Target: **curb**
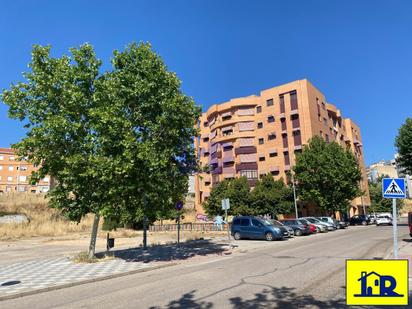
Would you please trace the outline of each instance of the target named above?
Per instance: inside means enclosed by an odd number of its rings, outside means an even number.
[[[7,300],[14,299],[26,296],[33,295],[56,290],[72,287],[80,285],[92,283],[117,278],[135,274],[165,268],[173,266],[178,265],[178,263],[168,263],[170,264],[165,264],[146,268],[134,270],[132,271],[115,274],[110,275],[86,280],[75,282],[59,285],[49,287],[20,293],[3,296],[0,296],[0,302]]]

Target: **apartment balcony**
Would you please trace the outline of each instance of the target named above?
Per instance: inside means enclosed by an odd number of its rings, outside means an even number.
[[[222,153],[221,151],[217,151],[217,152],[212,153],[210,156],[212,160],[214,159],[218,159],[222,158]]]
[[[254,146],[247,146],[245,147],[241,147],[235,148],[235,153],[236,155],[243,154],[250,154],[255,153],[257,152],[257,148]]]
[[[217,167],[210,172],[214,175],[218,174],[222,174],[222,166],[219,166]]]
[[[250,162],[246,163],[240,163],[236,164],[236,172],[237,172],[244,170],[256,170],[258,169],[258,165],[257,162]]]
[[[255,187],[258,180],[256,179],[249,179],[247,180],[248,182],[249,187]]]

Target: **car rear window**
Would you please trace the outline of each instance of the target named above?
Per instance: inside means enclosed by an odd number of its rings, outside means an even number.
[[[249,219],[240,219],[240,225],[243,226],[249,226]]]

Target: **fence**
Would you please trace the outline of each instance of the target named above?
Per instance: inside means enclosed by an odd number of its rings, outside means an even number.
[[[181,223],[180,226],[181,231],[197,231],[201,232],[226,231],[227,229],[227,224],[223,224],[219,225],[215,223]],[[162,225],[153,225],[149,226],[149,231],[152,232],[175,231],[177,231],[179,225],[175,224],[164,224]]]

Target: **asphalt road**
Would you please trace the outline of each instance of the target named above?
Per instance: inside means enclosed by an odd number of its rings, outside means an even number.
[[[369,227],[352,227],[347,230],[342,230],[280,242],[250,241],[242,241],[239,252],[226,256],[216,256],[205,259],[188,261],[176,266],[128,276],[120,278],[53,291],[1,302],[0,308],[170,308],[333,308],[348,308],[345,304],[345,260],[349,258],[382,258],[388,253],[392,245],[391,227]],[[399,239],[407,238],[408,233],[407,226],[400,226]]]

